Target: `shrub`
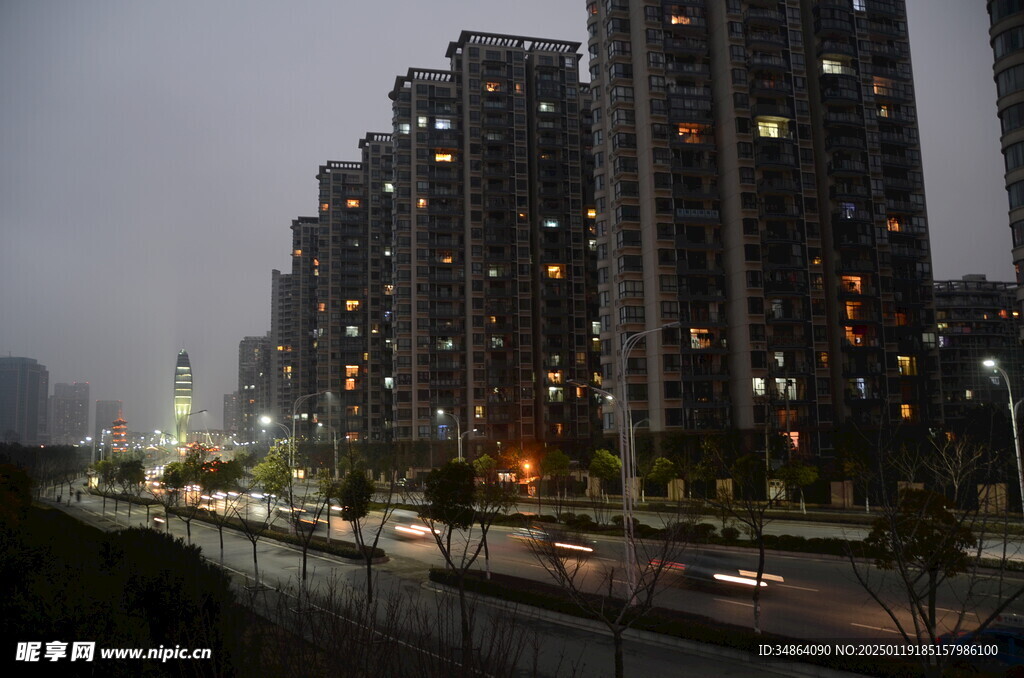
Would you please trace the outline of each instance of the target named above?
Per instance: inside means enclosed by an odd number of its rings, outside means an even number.
[[[721,530],[721,535],[722,539],[728,542],[733,542],[737,540],[740,536],[740,532],[737,528],[733,527],[726,527]]]

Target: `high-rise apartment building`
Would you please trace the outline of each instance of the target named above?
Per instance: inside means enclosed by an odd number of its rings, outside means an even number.
[[[110,433],[104,435],[104,431],[109,431],[113,428],[113,423],[119,416],[123,407],[123,402],[119,400],[97,400],[95,404],[95,418],[93,438],[97,445],[109,445],[110,441]]]
[[[28,446],[47,443],[47,418],[48,372],[45,366],[38,363],[35,359],[19,357],[0,357],[0,441],[22,444]]]
[[[51,444],[77,444],[90,435],[89,426],[90,401],[89,396],[90,386],[88,382],[76,382],[72,384],[60,383],[54,385],[54,392],[49,399],[48,411],[49,425],[49,439]]]
[[[392,169],[391,134],[369,132],[359,143],[362,161],[332,161],[320,167],[318,175],[320,208],[316,289],[316,382],[314,392],[330,392],[318,399],[318,423],[326,427],[325,433],[348,443],[385,440],[390,428],[390,395],[386,379],[391,376],[387,329],[391,295],[391,261],[389,249],[391,223]]]
[[[755,447],[768,430],[788,434],[797,450],[811,454],[831,454],[834,430],[848,423],[863,427],[934,422],[941,408],[929,246],[904,3],[899,0],[686,0],[671,4],[650,1],[594,0],[588,4],[591,90],[594,102],[595,197],[603,384],[618,393],[623,375],[634,422],[646,418],[655,435],[739,429]],[[626,358],[622,353],[627,337],[650,330]],[[606,411],[606,429],[616,425]]]
[[[987,4],[990,20],[990,39],[994,55],[994,77],[996,82],[998,115],[1001,123],[1001,137],[1005,166],[1005,180],[1009,204],[1009,222],[1013,247],[1012,255],[1017,274],[1017,285],[1024,285],[1024,4],[1016,0],[990,0]],[[1018,287],[1018,305],[1024,301],[1024,287]]]
[[[236,434],[240,431],[239,399],[239,395],[237,391],[223,395],[223,429],[228,434]]]
[[[238,383],[240,422],[240,434],[248,441],[260,440],[260,432],[262,425],[259,421],[260,417],[266,414],[270,408],[270,377],[269,373],[271,345],[269,333],[264,336],[251,336],[243,338],[239,343],[238,356]],[[184,440],[178,439],[183,445]]]
[[[1005,413],[1007,405],[1006,386],[998,372],[981,364],[986,360],[994,359],[1008,374],[1014,386],[1021,384],[1024,377],[1024,351],[1019,340],[1022,323],[1016,300],[1017,287],[1016,283],[988,281],[985,275],[964,275],[961,280],[935,281],[935,295],[945,420],[947,428],[961,430],[971,426],[979,405],[993,406]],[[983,429],[992,423],[986,419],[980,423]]]
[[[393,117],[393,377],[394,439],[400,441],[453,440],[459,432],[467,437],[466,449],[502,443],[516,447],[541,443],[567,447],[592,436],[589,398],[578,398],[569,381],[591,378],[591,326],[587,311],[588,204],[584,203],[587,164],[581,126],[586,118],[583,87],[577,80],[579,43],[464,31],[447,49],[448,70],[412,69],[398,78],[391,93]]]

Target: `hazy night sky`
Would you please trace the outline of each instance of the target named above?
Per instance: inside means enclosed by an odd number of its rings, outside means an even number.
[[[190,352],[195,382],[193,408],[211,411],[193,419],[193,429],[221,428],[222,395],[237,388],[237,344],[243,336],[264,334],[269,328],[271,268],[289,271],[290,223],[298,215],[316,215],[318,165],[328,160],[359,160],[357,141],[368,131],[390,131],[390,88],[409,67],[446,68],[446,47],[463,29],[580,41],[586,51],[585,0],[451,0],[372,2],[301,0],[294,2],[1,0],[0,15],[0,353],[35,358],[48,367],[51,382],[90,381],[93,399],[121,399],[132,431],[172,427],[172,377],[178,349]],[[985,3],[960,0],[907,0],[936,280],[983,272],[996,281],[1013,279]]]

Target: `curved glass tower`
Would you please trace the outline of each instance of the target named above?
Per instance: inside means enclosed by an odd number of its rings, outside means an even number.
[[[176,426],[176,436],[180,446],[186,444],[188,431],[188,422],[192,399],[192,373],[188,353],[183,349],[178,354],[175,371],[174,394],[174,407]]]

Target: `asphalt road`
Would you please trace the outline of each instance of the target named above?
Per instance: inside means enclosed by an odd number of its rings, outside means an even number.
[[[717,648],[692,648],[655,634],[630,633],[626,645],[626,676],[679,675],[682,666],[687,676],[797,675],[792,669],[777,663],[765,664],[742,655],[719,657]],[[534,659],[541,675],[571,675],[604,676],[613,674],[611,641],[607,632],[595,624],[560,615],[544,613],[525,622],[537,640],[539,655]],[[425,539],[407,540],[396,537],[392,527],[386,525],[380,546],[390,554],[391,562],[374,568],[378,591],[398,591],[403,596],[433,606],[438,598],[452,595],[427,582],[426,565],[442,563],[435,544]],[[201,546],[205,555],[250,583],[254,576],[251,544],[242,534],[226,529],[222,557],[216,528],[196,521],[192,523],[192,541]],[[543,580],[548,576],[529,550],[508,537],[507,528],[494,528],[490,562],[494,570]],[[341,585],[358,592],[365,588],[365,567],[311,552],[308,563],[310,590]],[[296,583],[301,567],[300,551],[263,538],[258,544],[260,576],[265,583]],[[104,512],[101,499],[83,494],[82,501],[64,505],[65,510],[110,530],[129,525],[126,506],[122,503],[117,514],[110,499]],[[482,599],[476,610],[480,620],[499,618],[504,622],[518,613],[502,604]],[[596,578],[605,565],[616,562],[614,540],[601,540],[601,554],[584,564]],[[702,598],[691,603],[701,608],[700,600],[722,598],[721,610],[704,609],[703,614],[734,613],[732,608],[743,599],[721,594],[700,594]],[[336,515],[330,523],[332,537],[347,538],[349,529]],[[146,525],[145,510],[133,507],[131,525]],[[179,520],[171,518],[171,534],[185,538],[185,525]],[[680,591],[670,591],[670,595],[689,598]]]

